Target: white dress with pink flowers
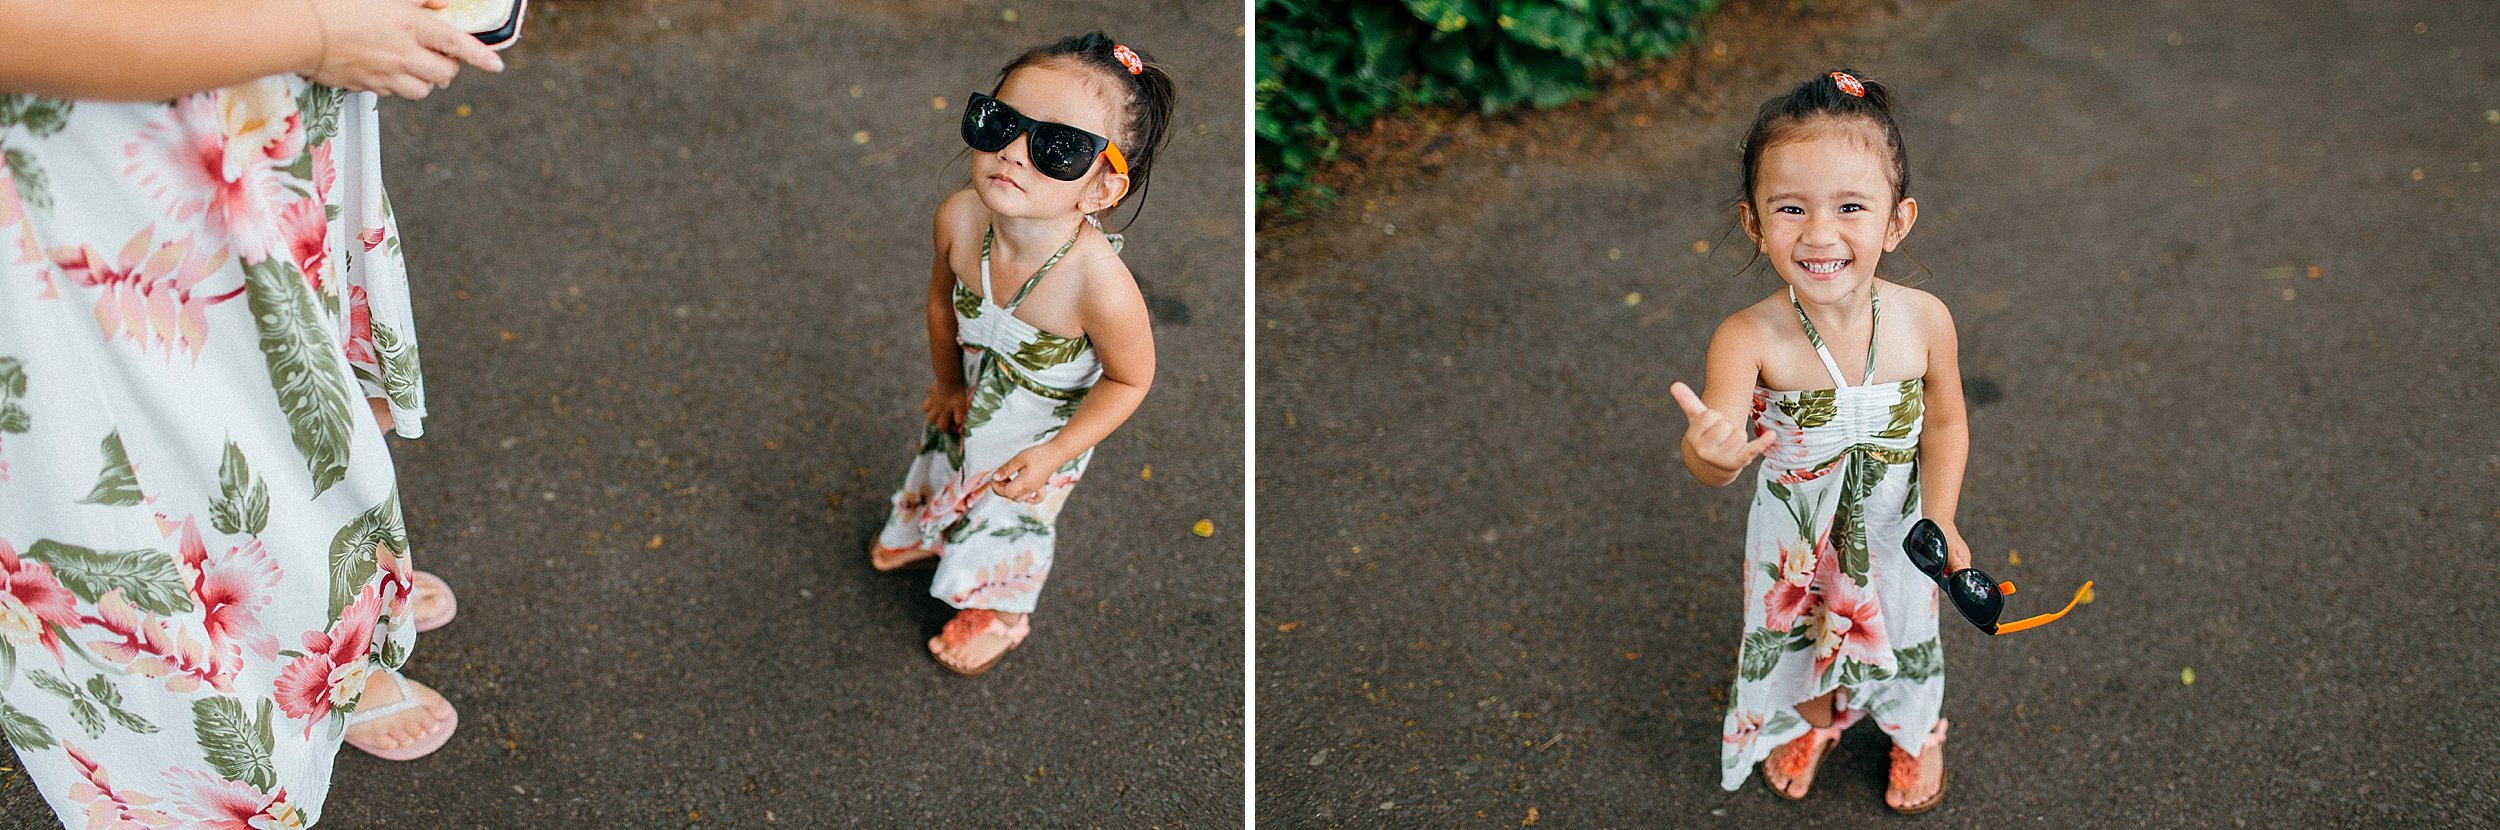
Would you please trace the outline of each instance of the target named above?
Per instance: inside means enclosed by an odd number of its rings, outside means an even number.
[[[1065,338],[1034,327],[1013,312],[1075,242],[1073,235],[1003,306],[993,303],[989,272],[990,236],[985,234],[981,257],[981,293],[976,295],[959,283],[954,292],[958,341],[972,401],[962,435],[930,427],[902,488],[893,496],[891,517],[874,544],[888,550],[923,549],[941,554],[930,594],[955,607],[1021,613],[1033,611],[1054,559],[1057,516],[1093,454],[1090,449],[1053,472],[1037,505],[991,496],[993,471],[1018,453],[1046,441],[1065,426],[1102,372],[1089,338]]]
[[[0,95],[0,464],[0,728],[65,827],[297,827],[314,821],[328,793],[332,761],[367,673],[401,664],[414,644],[392,461],[365,398],[387,399],[401,435],[418,435],[424,408],[398,236],[381,187],[375,100],[284,75],[162,103],[109,103]]]
[[[1722,785],[1733,791],[1772,749],[1804,734],[1808,727],[1794,706],[1838,689],[1839,723],[1871,718],[1903,750],[1916,753],[1939,715],[1944,687],[1935,585],[1906,560],[1901,545],[1918,514],[1917,452],[1923,418],[1922,379],[1873,384],[1872,342],[1863,385],[1850,386],[1800,307],[1798,317],[1836,385],[1833,389],[1784,391],[1756,388],[1751,423],[1778,436],[1762,458],[1749,516],[1744,574],[1745,616],[1738,671],[1723,732]],[[1881,330],[1879,300],[1872,297],[1877,330]]]

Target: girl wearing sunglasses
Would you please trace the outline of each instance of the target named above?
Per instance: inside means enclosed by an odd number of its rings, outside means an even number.
[[[1156,362],[1149,317],[1140,289],[1119,256],[1120,240],[1102,231],[1097,215],[1140,201],[1169,125],[1174,101],[1172,79],[1145,54],[1096,32],[1032,49],[1005,66],[993,91],[969,95],[960,129],[971,150],[971,183],[942,202],[934,224],[935,257],[928,287],[928,324],[935,377],[923,406],[928,424],[920,454],[910,468],[887,524],[871,546],[871,565],[882,571],[935,568],[931,593],[960,611],[927,646],[943,667],[967,676],[982,674],[1023,641],[1054,556],[1056,518],[1097,444],[1127,419],[1148,392]]]
[[[1670,389],[1690,420],[1681,448],[1688,471],[1707,486],[1725,486],[1761,457],[1748,523],[1743,640],[1721,746],[1723,787],[1736,789],[1760,760],[1765,783],[1784,798],[1804,798],[1821,761],[1850,723],[1871,718],[1894,744],[1886,804],[1902,814],[1931,810],[1943,797],[1943,678],[1936,585],[1901,553],[1900,542],[1922,516],[1933,523],[1950,570],[1969,566],[1970,552],[1953,524],[1969,446],[1953,318],[1936,296],[1879,278],[1876,265],[1912,230],[1919,205],[1906,195],[1906,155],[1885,88],[1846,70],[1824,74],[1764,103],[1744,143],[1738,220],[1785,286],[1723,321],[1709,345],[1704,390],[1699,396],[1680,382]]]

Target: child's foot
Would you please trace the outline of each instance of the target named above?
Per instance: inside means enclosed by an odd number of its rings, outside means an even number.
[[[871,563],[873,568],[882,572],[935,568],[940,553],[921,546],[898,548],[887,547],[881,544],[871,543]]]
[[[1767,786],[1784,798],[1795,800],[1805,797],[1824,757],[1838,741],[1840,730],[1836,727],[1812,727],[1803,735],[1773,750],[1763,761],[1762,775]]]
[[[440,747],[457,724],[457,713],[440,694],[423,685],[386,670],[370,671],[363,694],[349,720],[345,741],[359,749],[388,760],[408,760],[427,754]]]
[[[1003,613],[974,608],[961,610],[928,645],[935,659],[951,671],[963,676],[977,676],[989,670],[1010,651],[1017,647],[1030,631],[1029,615]]]
[[[1929,735],[1919,755],[1914,758],[1896,746],[1892,749],[1886,802],[1891,809],[1902,814],[1916,814],[1932,809],[1940,803],[1944,784],[1944,763],[1941,750],[1948,724],[1940,719]]]

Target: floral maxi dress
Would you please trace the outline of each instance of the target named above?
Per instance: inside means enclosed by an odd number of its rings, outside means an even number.
[[[1939,716],[1944,685],[1935,587],[1902,553],[1901,543],[1918,515],[1917,453],[1923,417],[1922,379],[1873,384],[1874,350],[1870,341],[1864,384],[1851,387],[1799,306],[1797,314],[1836,388],[1801,391],[1755,390],[1751,422],[1778,436],[1763,456],[1748,519],[1744,627],[1737,676],[1723,730],[1722,786],[1735,790],[1771,749],[1799,737],[1810,727],[1793,707],[1837,689],[1846,691],[1835,699],[1839,725],[1871,716],[1900,749],[1916,754]],[[1880,332],[1880,300],[1871,296],[1873,319]]]
[[[375,98],[281,75],[159,103],[0,97],[0,479],[0,728],[63,825],[75,828],[303,827],[319,817],[334,756],[368,673],[398,666],[413,646],[401,521],[391,461],[366,398],[387,399],[401,434],[415,437],[424,413],[402,258],[380,179]]]
[[[1073,235],[1004,306],[993,305],[989,261],[993,234],[985,234],[981,255],[981,294],[975,295],[958,282],[953,296],[966,381],[973,393],[961,436],[930,426],[903,487],[893,496],[891,517],[874,544],[887,549],[919,548],[941,553],[930,594],[957,608],[982,608],[1013,613],[1032,612],[1053,562],[1056,518],[1092,456],[1091,448],[1052,472],[1038,505],[990,496],[993,471],[1019,452],[1048,440],[1065,426],[1102,372],[1088,337],[1066,338],[1039,329],[1014,315],[1015,309],[1077,240]]]

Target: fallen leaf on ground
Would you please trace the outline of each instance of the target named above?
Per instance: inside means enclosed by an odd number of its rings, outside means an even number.
[[[1527,813],[1520,826],[1532,826],[1538,823],[1540,817],[1538,808],[1533,806],[1528,809]]]
[[[2190,668],[2183,668],[2180,676],[2183,685],[2193,685],[2196,678],[2195,672]]]
[[[2089,605],[2094,601],[2095,596],[2091,586],[2087,583],[2079,592],[2079,596],[2076,601],[2078,605]]]
[[[2008,562],[2010,566],[2019,566],[2021,562],[2018,549],[2009,549]]]
[[[646,549],[652,550],[656,550],[662,547],[664,542],[663,536],[655,534],[645,545]]]
[[[1141,468],[1140,479],[1146,481],[1151,481],[1152,475],[1152,468],[1150,464],[1145,465]]]
[[[1276,627],[1280,633],[1288,633],[1297,629],[1300,624],[1297,620],[1280,624]]]
[[[1200,537],[1211,537],[1214,533],[1214,526],[1210,520],[1201,519],[1194,524],[1191,529],[1192,533]]]

